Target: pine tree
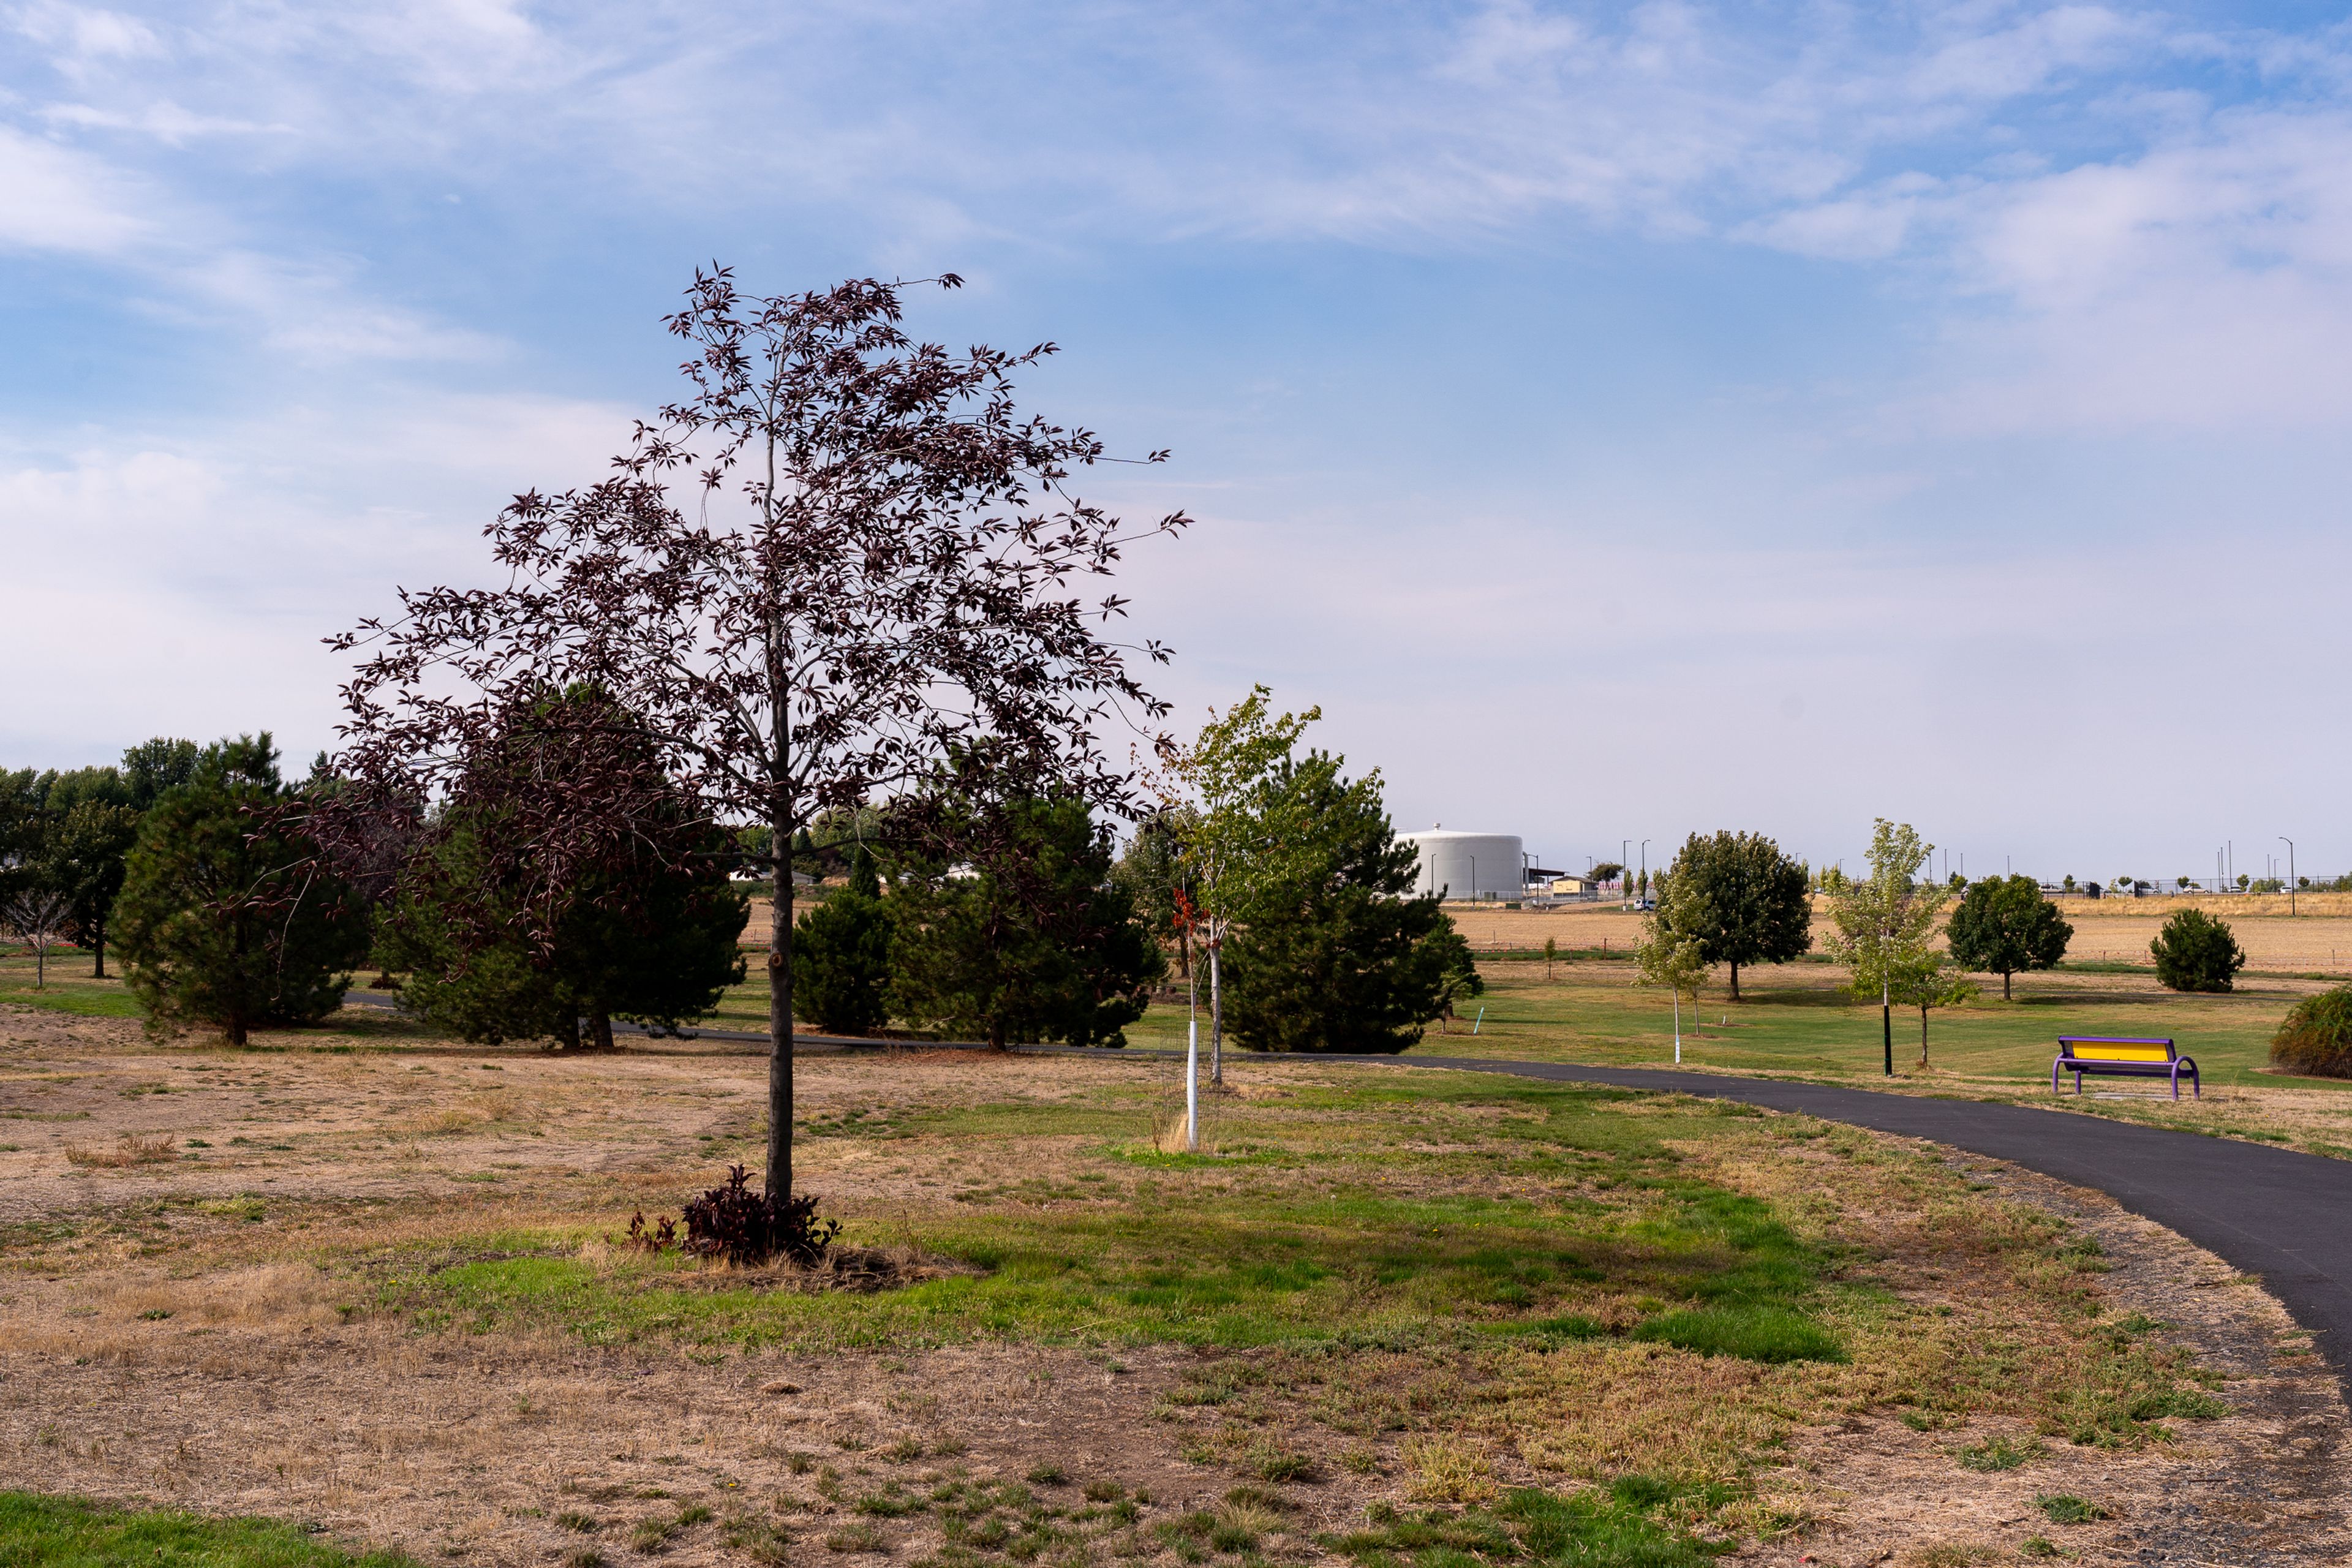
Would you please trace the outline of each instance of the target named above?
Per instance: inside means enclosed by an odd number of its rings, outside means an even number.
[[[966,801],[947,808],[991,819],[959,837],[998,847],[969,868],[933,864],[914,867],[892,892],[892,1012],[912,1023],[954,1034],[976,1034],[999,1049],[1013,1042],[1062,1041],[1076,1045],[1124,1046],[1124,1026],[1142,1016],[1151,986],[1166,973],[1165,954],[1139,919],[1129,889],[1111,877],[1111,858],[1082,800],[1022,797],[976,806]]]
[[[891,921],[870,854],[862,846],[852,851],[847,886],[832,891],[801,923],[793,945],[795,1016],[828,1034],[864,1036],[875,1033],[887,1019],[887,993],[890,975]]]
[[[1289,826],[1277,872],[1254,881],[1227,946],[1229,1016],[1236,1038],[1247,1048],[1276,1051],[1392,1053],[1409,1048],[1445,1010],[1451,991],[1467,988],[1460,973],[1468,953],[1435,897],[1413,898],[1417,852],[1395,840],[1376,772],[1354,782],[1340,777],[1339,757],[1313,751],[1303,760],[1282,759],[1265,790],[1270,812]]]
[[[403,990],[402,1007],[433,1026],[474,1041],[550,1037],[563,1045],[610,1047],[615,1017],[670,1030],[708,1013],[745,972],[739,945],[751,899],[730,879],[737,851],[732,835],[698,816],[629,717],[590,687],[536,700],[476,756],[458,799],[446,806],[401,877],[384,928],[382,958],[413,972]],[[630,829],[593,856],[553,867],[538,864],[544,838],[521,826],[536,817],[543,778],[570,772],[581,751],[591,751],[630,801]],[[538,889],[544,904],[525,913],[520,889]]]
[[[129,984],[154,1026],[197,1021],[219,1026],[231,1044],[244,1045],[253,1026],[315,1022],[337,1009],[370,941],[366,913],[348,886],[317,866],[315,849],[279,809],[295,797],[281,780],[268,733],[208,746],[198,757],[186,782],[166,789],[144,815],[113,915]]]

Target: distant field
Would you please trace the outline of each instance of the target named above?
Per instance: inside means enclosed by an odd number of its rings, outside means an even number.
[[[2231,924],[2253,969],[2352,974],[2352,895],[2325,894],[2300,898],[2297,916],[2287,917],[2284,899],[2059,900],[2076,933],[2068,952],[2069,963],[2126,963],[2149,965],[2148,944],[2174,908],[2200,907]],[[1625,952],[1640,942],[1641,916],[1611,903],[1549,909],[1455,908],[1451,912],[1458,929],[1479,949],[1536,950],[1550,936],[1563,949]],[[1824,903],[1817,900],[1813,929],[1817,951],[1832,931]]]

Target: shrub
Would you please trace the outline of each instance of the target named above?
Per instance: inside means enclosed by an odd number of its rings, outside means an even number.
[[[2301,1001],[2289,1012],[2271,1041],[2270,1058],[2273,1065],[2305,1076],[2352,1078],[2352,985],[2344,985]]]
[[[749,1188],[745,1167],[731,1166],[728,1182],[688,1205],[684,1210],[687,1236],[684,1250],[704,1257],[720,1257],[737,1264],[759,1264],[781,1255],[804,1266],[816,1262],[841,1231],[838,1220],[818,1220],[814,1214],[815,1197],[804,1194],[774,1199]]]
[[[2184,992],[2224,993],[2232,990],[2234,976],[2247,960],[2227,924],[2191,908],[2175,910],[2150,945],[2159,982],[2168,988]]]

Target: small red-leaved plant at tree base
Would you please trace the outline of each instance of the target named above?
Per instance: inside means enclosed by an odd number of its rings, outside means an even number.
[[[838,1220],[815,1218],[815,1198],[804,1194],[776,1201],[750,1187],[745,1166],[731,1166],[726,1185],[709,1190],[685,1207],[686,1251],[702,1257],[717,1257],[739,1265],[757,1265],[780,1256],[804,1266],[815,1263],[841,1231]]]
[[[633,1215],[624,1244],[636,1250],[658,1254],[678,1244],[675,1220],[667,1215],[660,1216],[655,1227],[648,1228],[643,1212],[639,1211]]]

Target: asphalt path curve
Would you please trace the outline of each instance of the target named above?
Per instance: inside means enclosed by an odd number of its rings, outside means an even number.
[[[1561,1063],[1414,1055],[1327,1057],[1318,1060],[1477,1072],[1723,1099],[1935,1142],[2106,1193],[2126,1207],[2190,1239],[2262,1282],[2315,1337],[2315,1345],[2352,1397],[2352,1161],[2024,1105],[1888,1093],[1794,1081],[1700,1073],[1596,1068]],[[765,1035],[693,1028],[677,1037],[765,1046]],[[877,1042],[800,1036],[802,1045],[872,1049]],[[346,999],[361,1005],[391,1005],[387,996],[354,991]],[[1051,1054],[1109,1056],[1109,1052],[1034,1047],[1015,1048]],[[1130,1058],[1176,1054],[1139,1050],[1116,1054]],[[616,1033],[648,1032],[616,1023]]]
[[[1592,1068],[1558,1063],[1420,1056],[1351,1058],[1724,1099],[1933,1142],[2015,1164],[2067,1183],[2105,1192],[2127,1209],[2184,1236],[2262,1282],[2315,1337],[2315,1346],[2352,1395],[2352,1162],[2242,1142],[2027,1106],[1869,1091],[1819,1084],[1696,1073]]]

